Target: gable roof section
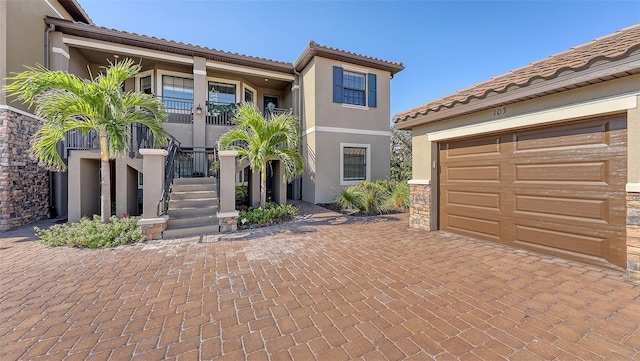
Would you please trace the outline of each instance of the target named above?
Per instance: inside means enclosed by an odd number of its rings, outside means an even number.
[[[591,41],[509,72],[457,92],[397,114],[392,119],[399,129],[409,129],[414,126],[429,123],[479,111],[489,108],[534,98],[633,74],[640,73],[640,23]],[[564,82],[551,82],[567,74],[582,73]],[[489,101],[489,97],[498,94],[506,95],[499,101]],[[592,77],[582,75],[590,72],[594,72]],[[603,71],[595,71],[596,68],[603,68]],[[619,63],[623,66],[611,66]],[[537,86],[544,83],[549,86]]]
[[[293,74],[293,67],[291,63],[281,62],[273,60],[217,50],[145,35],[144,35],[77,22],[51,17],[45,17],[45,23],[55,26],[57,31],[90,39],[106,41],[115,43],[171,53],[190,56],[199,56],[211,60],[226,63],[257,68],[290,74]]]
[[[396,62],[388,61],[329,47],[323,46],[312,40],[305,49],[293,65],[296,71],[301,71],[311,60],[315,56],[319,56],[335,60],[381,70],[388,71],[393,75],[404,69],[402,62]]]
[[[77,0],[58,0],[60,4],[72,17],[76,21],[77,21],[93,25],[93,22],[85,11],[78,2]]]

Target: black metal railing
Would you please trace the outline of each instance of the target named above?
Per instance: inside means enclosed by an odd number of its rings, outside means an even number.
[[[202,151],[183,149],[178,150],[176,156],[174,172],[174,176],[178,178],[214,177],[217,177],[218,173],[218,157],[217,148]]]
[[[64,156],[68,157],[69,151],[74,150],[85,150],[100,149],[99,138],[97,132],[94,130],[90,130],[84,133],[78,130],[70,130],[65,133],[64,148]],[[154,139],[153,134],[149,128],[145,125],[137,123],[129,124],[131,134],[129,148],[129,157],[134,158],[136,155],[139,149],[150,148],[154,148]]]
[[[180,147],[180,142],[169,134],[169,140],[167,148],[168,153],[165,160],[165,169],[163,189],[161,197],[157,205],[157,212],[158,216],[166,215],[169,205],[169,197],[170,195],[174,177],[175,160]]]
[[[191,100],[186,100],[182,99],[172,98],[157,96],[158,99],[162,100],[166,107],[168,117],[167,120],[168,123],[172,123],[189,124],[193,122],[193,106],[194,102]]]

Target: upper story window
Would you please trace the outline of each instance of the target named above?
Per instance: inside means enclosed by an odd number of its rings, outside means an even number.
[[[365,93],[366,87],[365,74],[363,74],[347,71],[343,71],[343,103],[357,105],[366,106],[366,100]]]
[[[333,66],[333,102],[353,105],[373,107],[377,107],[377,83],[376,74],[368,73],[366,74],[345,70],[341,67]]]
[[[250,103],[254,103],[254,93],[252,90],[246,89],[245,88],[244,95],[244,101]]]
[[[194,83],[193,79],[184,78],[173,76],[163,75],[162,93],[163,99],[182,100],[188,100],[193,101],[194,97]]]
[[[152,81],[151,76],[147,76],[139,78],[139,88],[141,93],[148,94],[152,94]]]
[[[237,103],[236,98],[236,85],[210,81],[208,87],[208,98],[211,103],[215,105],[232,104]]]

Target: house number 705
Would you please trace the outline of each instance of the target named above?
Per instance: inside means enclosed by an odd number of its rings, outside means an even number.
[[[496,116],[505,115],[507,111],[507,109],[506,107],[502,107],[500,108],[494,109],[493,114],[494,118]]]

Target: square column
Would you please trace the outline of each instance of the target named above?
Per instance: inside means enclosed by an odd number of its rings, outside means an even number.
[[[219,193],[219,210],[217,214],[221,232],[232,232],[237,230],[237,225],[238,213],[235,209],[235,189],[236,161],[237,151],[219,151],[220,172],[219,177],[220,186]]]
[[[162,238],[162,233],[166,228],[168,216],[158,216],[158,202],[161,199],[164,186],[164,168],[165,158],[168,153],[166,149],[140,149],[139,152],[143,157],[143,173],[144,177],[143,200],[143,218],[137,223],[148,240]]]

